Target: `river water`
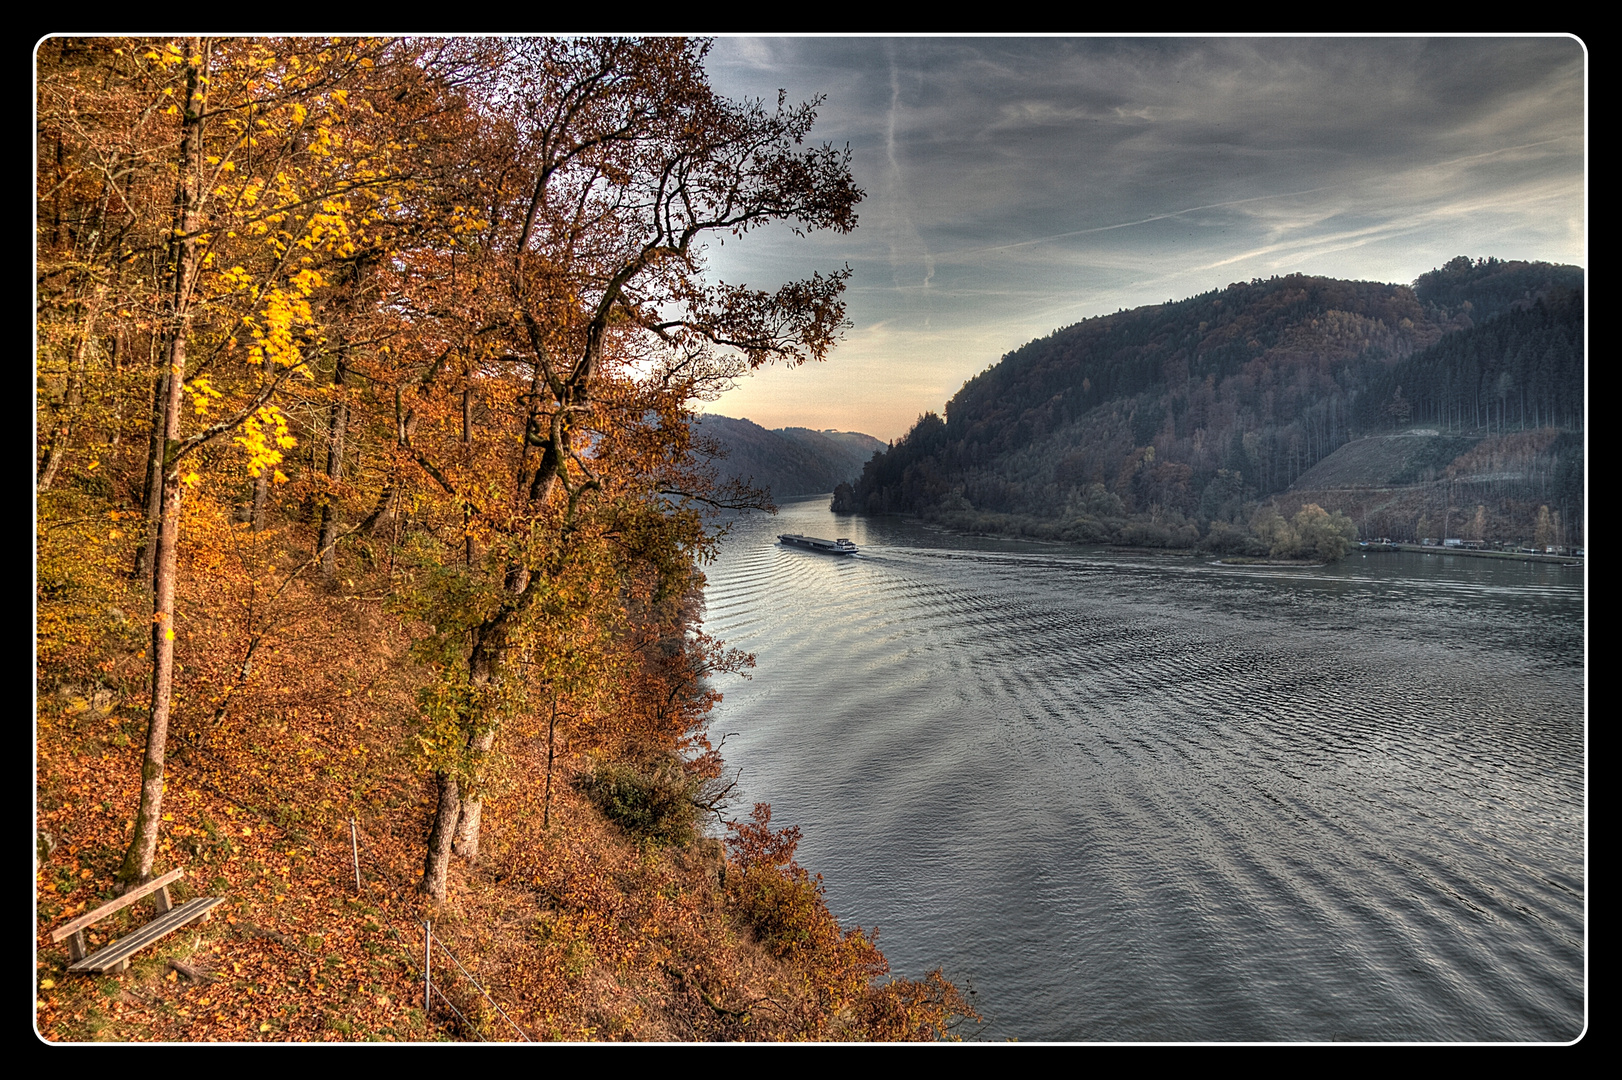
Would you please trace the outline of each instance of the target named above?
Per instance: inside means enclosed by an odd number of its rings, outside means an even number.
[[[741,776],[741,802],[770,801],[775,825],[801,826],[800,862],[824,876],[830,908],[844,923],[875,927],[894,972],[915,977],[939,965],[986,1017],[975,1038],[1072,1041],[1567,1041],[1586,1025],[1584,570],[1440,555],[1355,555],[1329,568],[1222,567],[1201,559],[955,537],[906,520],[833,516],[824,497],[786,503],[779,515],[737,518],[708,574],[706,630],[757,656],[752,679],[728,681],[712,727]],[[862,554],[836,557],[776,544],[778,532],[852,538]]]

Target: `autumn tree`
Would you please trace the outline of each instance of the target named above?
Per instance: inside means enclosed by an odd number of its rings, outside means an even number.
[[[1291,523],[1298,539],[1300,552],[1327,562],[1337,561],[1347,553],[1356,541],[1356,525],[1341,511],[1328,512],[1316,504],[1304,504]]]
[[[716,550],[718,509],[765,505],[765,494],[719,482],[693,432],[693,406],[759,365],[821,359],[843,326],[844,269],[764,292],[707,277],[703,243],[776,222],[796,231],[852,229],[858,200],[845,151],[806,145],[815,106],[723,101],[705,83],[702,42],[237,38],[47,40],[38,55],[37,298],[38,677],[60,691],[66,727],[90,700],[127,747],[115,710],[146,711],[140,802],[118,878],[128,885],[179,853],[190,826],[165,825],[165,774],[244,807],[266,792],[313,805],[312,819],[366,790],[303,768],[314,730],[298,713],[378,731],[383,777],[431,780],[434,813],[422,887],[442,899],[451,855],[478,856],[482,807],[505,786],[568,777],[641,845],[690,843],[729,792],[706,727],[718,673],[743,671],[751,659],[702,633],[703,564]],[[815,879],[793,860],[792,833],[772,833],[761,809],[723,872],[720,842],[707,840],[669,860],[696,889],[666,914],[714,938],[698,951],[725,956],[746,926],[775,957],[766,966],[781,1015],[750,1030],[810,1038],[934,1038],[971,1009],[940,975],[874,984],[886,967],[871,933],[838,927]],[[666,925],[629,917],[615,934],[662,937]],[[398,739],[415,749],[418,772],[398,771]]]
[[[515,41],[490,87],[470,156],[464,198],[469,223],[454,252],[463,263],[455,283],[440,275],[439,307],[459,306],[470,332],[425,363],[410,410],[419,423],[472,390],[481,397],[487,422],[476,438],[489,446],[452,445],[449,425],[402,439],[424,478],[459,506],[484,555],[478,575],[483,606],[468,627],[464,654],[444,676],[463,687],[457,743],[436,771],[439,799],[429,837],[423,889],[442,899],[451,849],[477,854],[483,761],[516,690],[506,664],[523,636],[543,640],[556,610],[544,602],[601,541],[622,547],[632,535],[653,537],[686,560],[695,548],[688,521],[696,500],[718,501],[680,476],[688,402],[730,378],[775,359],[794,364],[825,356],[843,323],[844,270],[791,283],[771,293],[706,279],[703,241],[784,221],[797,231],[853,228],[860,191],[852,184],[847,151],[803,145],[816,115],[814,106],[724,101],[708,86],[701,63],[707,46],[681,39]],[[651,471],[619,470],[642,487],[637,497],[621,494],[609,438],[633,431],[648,442],[634,458],[651,462]]]
[[[1547,505],[1541,505],[1538,510],[1534,532],[1534,546],[1541,550],[1553,545],[1555,541],[1556,532],[1552,516]]]
[[[140,806],[121,877],[147,877],[155,853],[176,676],[177,608],[187,503],[265,530],[278,498],[300,506],[313,529],[307,556],[284,563],[280,588],[314,566],[336,585],[345,540],[393,517],[408,571],[399,610],[423,621],[432,684],[424,690],[422,745],[438,794],[423,886],[441,897],[451,849],[474,858],[494,733],[503,720],[590,716],[598,741],[707,754],[698,719],[712,701],[702,675],[741,662],[700,635],[689,602],[703,583],[695,568],[713,543],[702,512],[760,498],[720,487],[691,454],[691,404],[756,366],[822,358],[843,326],[844,268],[765,292],[708,278],[703,244],[779,222],[796,231],[853,229],[858,199],[846,151],[806,144],[816,106],[724,101],[706,84],[703,44],[682,40],[411,41],[194,38],[60,40],[41,51],[39,172],[42,425],[36,487],[50,493],[66,470],[98,467],[79,447],[108,436],[144,453],[137,486],[135,578],[152,589],[148,727]],[[262,637],[257,632],[212,707],[222,713]],[[620,699],[654,703],[637,714],[599,704],[634,683]]]
[[[39,107],[42,149],[58,166],[39,178],[42,337],[41,386],[53,419],[41,455],[36,487],[49,491],[74,443],[95,437],[83,427],[113,400],[112,439],[118,440],[136,386],[120,369],[143,350],[151,360],[144,477],[138,498],[147,524],[134,575],[151,586],[150,697],[141,804],[121,877],[133,881],[150,873],[161,812],[165,752],[174,700],[176,605],[184,503],[220,477],[252,478],[251,523],[262,526],[268,492],[288,479],[281,467],[300,426],[296,414],[327,409],[328,481],[341,465],[346,413],[344,383],[349,356],[389,306],[369,293],[369,272],[399,241],[400,204],[424,182],[420,148],[428,139],[412,96],[437,74],[433,57],[396,41],[327,39],[193,39],[62,41],[42,45]],[[99,403],[88,400],[95,359],[110,352],[115,377],[103,379]],[[317,544],[329,554],[338,537],[328,514]]]
[[[1313,558],[1326,562],[1333,562],[1344,556],[1356,540],[1356,526],[1343,512],[1330,513],[1315,503],[1303,504],[1293,518],[1285,519],[1271,504],[1259,507],[1251,522],[1251,532],[1269,547],[1269,554],[1275,558]]]

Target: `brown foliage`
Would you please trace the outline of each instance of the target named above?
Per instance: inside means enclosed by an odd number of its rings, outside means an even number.
[[[798,826],[772,830],[770,806],[757,803],[748,822],[729,822],[727,846],[737,868],[727,879],[727,895],[760,944],[772,955],[784,962],[799,992],[799,1010],[785,1014],[797,1028],[796,1037],[865,1041],[947,1038],[958,1021],[979,1017],[938,969],[919,982],[896,978],[882,984],[876,981],[888,972],[888,965],[876,945],[874,935],[857,928],[842,929],[826,907],[821,875],[811,875],[793,857],[801,835]]]
[[[40,48],[38,610],[39,1028],[50,1040],[275,1040],[481,1038],[542,1038],[940,1038],[961,1002],[941,978],[874,984],[886,966],[870,935],[837,927],[809,876],[769,834],[734,865],[696,826],[723,806],[722,761],[705,734],[718,678],[751,662],[701,633],[702,561],[716,541],[706,512],[760,498],[722,485],[692,455],[692,402],[760,363],[821,358],[842,325],[843,270],[765,293],[703,280],[701,238],[784,219],[800,229],[853,227],[857,199],[842,152],[802,146],[815,110],[723,102],[704,83],[701,45],[685,41],[106,40],[50,40]],[[44,935],[113,890],[124,876],[185,865],[187,888],[228,897],[214,923],[170,937],[115,980],[71,978]],[[603,763],[676,779],[698,816],[657,846],[615,828],[569,781]],[[502,1004],[506,1018],[456,974],[441,984],[462,1018],[418,1000],[422,917]],[[361,885],[352,866],[351,821],[359,833]]]

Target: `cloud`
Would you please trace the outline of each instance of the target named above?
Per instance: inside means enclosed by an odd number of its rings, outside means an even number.
[[[792,244],[778,231],[715,252],[712,265],[728,280],[782,280],[846,261],[854,268],[849,313],[858,326],[885,327],[883,335],[855,332],[837,355],[861,358],[884,395],[921,393],[924,386],[950,386],[1026,340],[1091,315],[1204,291],[1238,278],[1298,271],[1342,277],[1407,281],[1458,253],[1580,262],[1584,256],[1584,55],[1570,38],[939,38],[722,39],[710,56],[717,85],[731,96],[828,93],[814,137],[851,145],[857,182],[869,192],[856,233]],[[891,382],[881,372],[913,366],[935,374]],[[940,401],[908,401],[892,411],[910,417]]]

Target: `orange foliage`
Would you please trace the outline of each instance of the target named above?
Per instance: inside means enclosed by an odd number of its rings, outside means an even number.
[[[802,990],[799,1010],[792,1016],[800,1038],[876,1041],[947,1038],[958,1021],[978,1016],[938,969],[919,982],[899,978],[879,985],[875,981],[889,969],[873,938],[859,928],[842,929],[826,907],[821,875],[810,875],[793,857],[801,834],[797,826],[772,831],[770,806],[756,803],[749,822],[728,822],[728,848],[739,871],[728,875],[727,895],[761,944],[793,972]]]
[[[721,486],[692,445],[693,403],[753,365],[821,357],[841,324],[842,272],[764,294],[703,281],[700,236],[789,216],[807,228],[850,229],[858,197],[841,154],[797,148],[815,113],[722,103],[703,82],[702,45],[680,41],[102,40],[51,39],[40,47],[38,614],[38,1026],[48,1039],[193,1040],[515,1038],[509,1020],[531,1038],[940,1038],[968,1007],[940,976],[876,983],[888,969],[870,934],[840,928],[764,807],[723,846],[698,834],[661,848],[607,822],[572,782],[605,760],[681,777],[699,819],[723,808],[722,760],[705,733],[719,678],[752,662],[701,632],[702,566],[716,545],[711,511],[761,502],[760,494]],[[186,889],[228,897],[218,919],[145,952],[110,999],[66,969],[47,932],[111,894],[139,807],[152,871],[187,866]],[[419,919],[425,917],[501,1002],[506,1019],[455,975],[443,984],[460,1014],[421,1012]],[[691,221],[648,242],[646,163],[661,156],[689,170]],[[439,825],[457,826],[457,854],[423,903],[424,854]],[[572,119],[543,161],[524,123],[573,101]],[[167,959],[201,971],[206,985],[171,974]],[[160,518],[172,544],[152,555]]]

